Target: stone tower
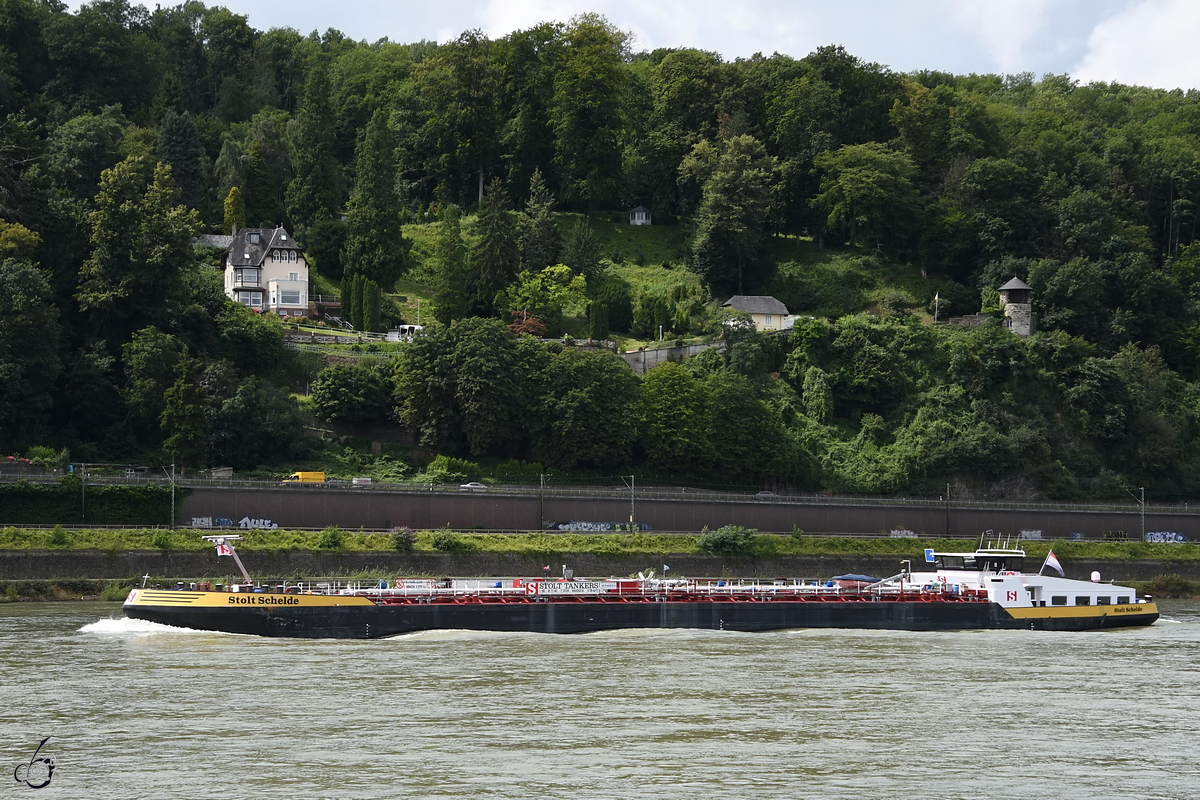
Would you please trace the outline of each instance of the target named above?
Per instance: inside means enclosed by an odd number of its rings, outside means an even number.
[[[1032,311],[1032,288],[1017,277],[1013,278],[999,288],[1000,303],[1004,313],[1005,319],[1004,326],[1019,336],[1030,336],[1034,329],[1034,319]]]

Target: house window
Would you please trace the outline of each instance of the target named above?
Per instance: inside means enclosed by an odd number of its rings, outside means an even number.
[[[280,292],[280,305],[300,305],[300,291],[289,291],[285,290]]]
[[[258,284],[259,272],[257,269],[243,269],[235,269],[235,281],[239,284]]]
[[[773,325],[773,315],[765,315],[765,327],[770,329]]]
[[[294,251],[289,251],[289,262],[295,263],[297,259],[297,253]]]
[[[262,307],[262,292],[255,292],[243,291],[237,293],[237,299],[239,303],[253,307]]]
[[[299,280],[298,273],[294,272],[290,272],[292,273],[289,273],[289,280],[292,281],[297,281]]]

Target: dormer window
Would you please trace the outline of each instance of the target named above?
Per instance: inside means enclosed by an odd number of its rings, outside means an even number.
[[[249,233],[248,238],[249,242],[253,244],[258,244],[260,241],[260,237],[258,233]]]

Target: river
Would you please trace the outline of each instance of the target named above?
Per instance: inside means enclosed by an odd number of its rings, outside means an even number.
[[[1150,628],[1076,634],[1022,631],[939,633],[822,630],[747,634],[707,631],[630,631],[571,636],[437,632],[377,641],[278,640],[177,630],[122,618],[117,603],[0,604],[0,797],[73,798],[597,798],[1088,798],[1194,798],[1200,796],[1200,602],[1165,601],[1162,620]],[[40,755],[56,759],[51,783],[37,792],[12,776],[48,735]]]

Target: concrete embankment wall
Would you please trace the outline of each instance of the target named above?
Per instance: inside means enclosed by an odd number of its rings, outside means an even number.
[[[190,526],[193,519],[247,521],[248,527],[317,528],[334,525],[347,529],[380,529],[402,526],[423,530],[447,527],[457,530],[537,530],[550,521],[623,522],[631,517],[657,531],[697,532],[733,524],[768,532],[789,533],[796,527],[811,535],[872,534],[905,528],[922,537],[977,538],[985,529],[1014,535],[1023,530],[1041,530],[1046,538],[1066,538],[1074,534],[1096,540],[1106,531],[1124,531],[1139,539],[1144,520],[1137,506],[1102,509],[1063,506],[979,507],[916,502],[864,503],[838,498],[797,501],[728,496],[713,499],[681,489],[675,494],[657,490],[632,497],[590,495],[562,490],[540,494],[535,490],[472,492],[365,489],[321,487],[193,487],[177,513],[176,524]],[[1190,541],[1200,540],[1200,514],[1193,508],[1147,508],[1144,521],[1146,531],[1174,531]]]
[[[252,577],[265,579],[329,577],[368,573],[423,576],[541,576],[546,565],[557,578],[565,564],[579,576],[617,576],[652,570],[661,575],[663,563],[670,566],[669,577],[741,577],[822,579],[849,572],[885,577],[900,572],[901,558],[845,555],[741,560],[699,555],[638,555],[558,554],[550,564],[545,557],[522,554],[482,553],[461,555],[376,552],[246,551],[239,553]],[[122,579],[148,574],[158,579],[221,581],[236,575],[231,559],[219,559],[213,551],[78,551],[0,551],[0,580],[21,580],[67,578]],[[1189,580],[1200,580],[1200,561],[1087,560],[1063,561],[1069,577],[1085,580],[1094,569],[1107,581],[1149,580],[1159,575],[1174,574]],[[920,552],[913,552],[912,567],[921,569]],[[1037,564],[1026,565],[1032,572]]]

